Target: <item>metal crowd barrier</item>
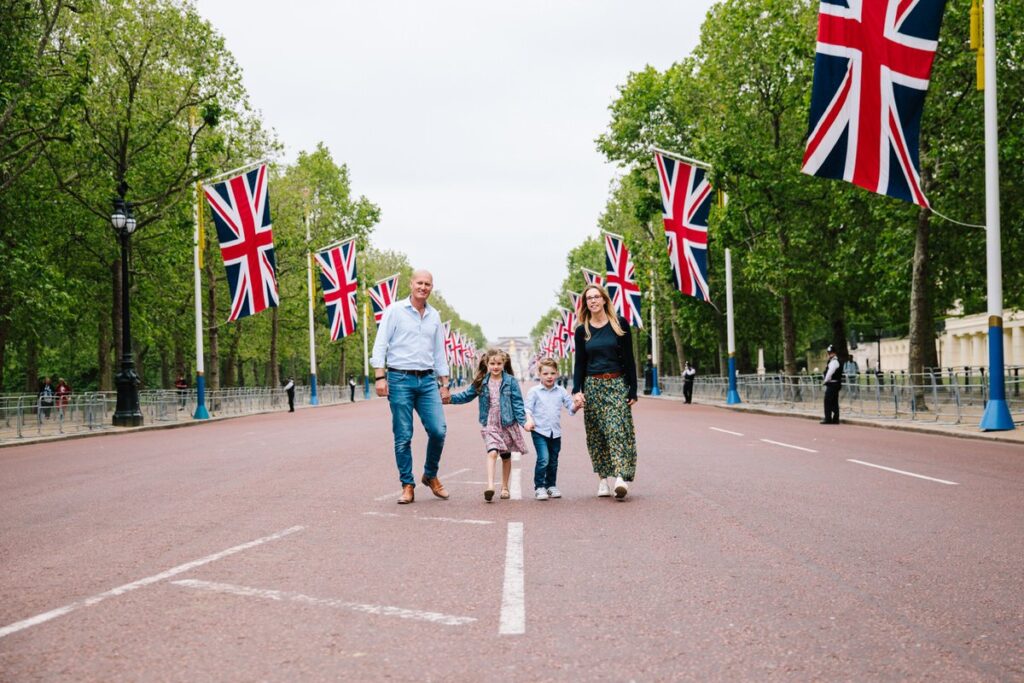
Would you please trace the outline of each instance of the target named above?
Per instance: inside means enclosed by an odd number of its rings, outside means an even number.
[[[983,368],[946,368],[915,375],[895,373],[844,375],[843,389],[840,393],[840,414],[875,419],[909,420],[942,424],[960,424],[980,421],[988,398],[989,384]],[[737,389],[743,403],[813,414],[823,413],[824,388],[819,375],[750,374],[737,376]],[[1006,398],[1011,414],[1016,422],[1024,421],[1024,374],[1019,367],[1009,367],[1004,376]],[[725,404],[729,382],[724,376],[697,377],[694,383],[693,393],[694,401]],[[683,382],[681,377],[661,377],[660,388],[664,395],[683,396]]]
[[[116,392],[83,392],[61,399],[55,398],[52,405],[42,404],[36,395],[0,395],[0,442],[25,438],[45,437],[110,429],[116,406]],[[235,387],[206,392],[206,407],[211,417],[235,416],[287,409],[287,393],[281,388],[255,387]],[[185,391],[160,389],[139,391],[140,408],[146,425],[191,421],[197,407],[197,397],[194,388]],[[318,403],[323,406],[349,402],[349,386],[318,385]],[[295,406],[310,405],[310,387],[302,384],[295,389]],[[362,385],[356,389],[356,401],[364,401]]]

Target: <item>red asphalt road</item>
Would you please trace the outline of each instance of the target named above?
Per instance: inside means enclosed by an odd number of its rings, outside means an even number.
[[[640,454],[637,481],[625,502],[595,497],[597,482],[586,455],[581,416],[567,417],[559,480],[563,500],[532,500],[532,453],[520,462],[523,500],[483,503],[484,458],[473,406],[448,406],[449,435],[440,470],[452,500],[439,501],[420,485],[413,506],[394,505],[398,489],[386,402],[378,401],[248,417],[193,426],[0,449],[0,635],[0,681],[478,679],[491,676],[514,680],[1024,680],[1024,450],[1020,446],[743,413],[670,401],[641,400],[635,410]],[[499,635],[510,521],[523,524],[525,633]],[[956,483],[950,485],[853,463],[853,459]],[[438,623],[420,611],[473,619],[455,626]],[[67,605],[74,609],[32,626],[24,621]],[[419,612],[377,614],[357,605],[386,606]],[[418,424],[414,460],[420,473],[424,440]],[[236,547],[295,527],[302,528],[243,550]]]

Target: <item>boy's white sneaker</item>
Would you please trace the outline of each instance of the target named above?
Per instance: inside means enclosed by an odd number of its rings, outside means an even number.
[[[561,498],[562,496],[561,492],[556,486],[552,486],[547,489],[548,496],[551,498]]]
[[[538,487],[535,491],[535,498],[538,500],[547,500],[549,497],[548,491],[542,487]]]
[[[628,491],[628,484],[620,477],[616,477],[614,488],[615,497],[618,499],[622,499],[627,495]]]
[[[599,486],[597,496],[600,497],[609,497],[611,494],[607,481],[604,477],[599,480]]]

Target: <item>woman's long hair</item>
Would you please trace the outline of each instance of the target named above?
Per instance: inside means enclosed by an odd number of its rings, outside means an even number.
[[[591,313],[587,304],[586,299],[588,292],[592,290],[597,292],[603,297],[603,305],[604,311],[614,332],[618,336],[623,336],[625,333],[620,324],[616,314],[610,297],[604,287],[592,284],[583,289],[580,299],[579,324],[584,327],[586,340],[591,339],[591,329],[590,325],[591,317]]]
[[[502,356],[504,359],[504,371],[512,376],[513,372],[509,355],[505,351],[495,348],[488,348],[482,355],[479,361],[476,374],[475,375],[472,384],[475,390],[479,393],[482,388],[484,380],[489,374],[488,366],[490,359],[496,356]]]

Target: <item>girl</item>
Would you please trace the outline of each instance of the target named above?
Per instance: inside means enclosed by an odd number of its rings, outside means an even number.
[[[634,480],[637,458],[636,443],[631,407],[637,402],[637,380],[629,325],[625,318],[616,315],[611,300],[603,286],[588,285],[581,298],[579,324],[575,330],[576,353],[572,392],[576,407],[585,406],[584,419],[587,445],[594,469],[600,480],[597,496],[608,497],[613,489],[616,498],[621,500],[627,495],[629,484]]]
[[[451,395],[451,404],[467,403],[479,396],[479,419],[482,426],[481,430],[488,456],[487,473],[487,487],[484,493],[485,501],[491,502],[495,492],[495,470],[498,457],[502,458],[502,484],[500,498],[509,499],[509,481],[511,470],[511,451],[527,452],[524,438],[519,426],[526,424],[524,404],[520,388],[513,374],[509,356],[501,349],[489,349],[482,356],[472,384],[465,391]]]

